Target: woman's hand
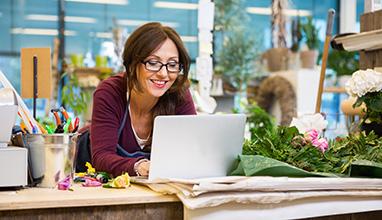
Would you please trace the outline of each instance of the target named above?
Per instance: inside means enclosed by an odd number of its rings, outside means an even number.
[[[149,172],[150,165],[150,161],[149,160],[146,160],[142,161],[138,161],[140,162],[136,167],[136,169],[137,175],[144,176],[148,176]]]

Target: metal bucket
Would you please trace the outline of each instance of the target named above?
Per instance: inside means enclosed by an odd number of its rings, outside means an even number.
[[[43,187],[55,187],[58,181],[63,180],[67,175],[73,176],[74,170],[73,163],[75,156],[75,151],[76,149],[75,144],[76,134],[28,134],[26,138],[29,149],[30,155],[31,172],[33,179],[43,178],[41,182],[38,186]]]

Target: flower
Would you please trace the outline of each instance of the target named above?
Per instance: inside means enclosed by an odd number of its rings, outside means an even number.
[[[313,129],[304,133],[304,136],[306,141],[311,143],[314,147],[318,148],[323,154],[328,148],[328,141],[324,138],[319,138],[319,134],[318,130],[314,129]]]
[[[353,108],[360,106],[365,102],[366,109],[366,113],[363,117],[363,122],[368,123],[373,122],[382,123],[382,73],[375,71],[371,69],[365,70],[359,70],[353,73],[351,78],[346,84],[346,90],[348,94],[352,96],[357,98],[356,102],[354,103]]]
[[[382,73],[375,71],[371,69],[366,69],[368,70],[359,70],[353,73],[351,79],[348,80],[345,87],[348,94],[354,97],[361,97],[368,93],[375,92],[380,92],[382,89]]]
[[[312,145],[316,147],[321,150],[322,154],[323,153],[328,149],[328,143],[327,139],[323,138],[318,138],[320,139],[315,139],[317,140],[312,141]]]
[[[318,114],[308,115],[304,115],[298,118],[293,118],[291,123],[290,125],[291,127],[294,126],[298,129],[300,133],[304,133],[309,131],[312,130],[317,130],[318,133],[322,132],[326,127],[328,124],[328,123],[321,114],[317,113]]]

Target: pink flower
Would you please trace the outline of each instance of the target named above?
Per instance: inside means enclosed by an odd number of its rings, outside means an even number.
[[[323,154],[328,148],[328,141],[324,138],[319,138],[321,139],[317,139],[313,141],[312,140],[312,145],[316,147],[322,151]]]
[[[312,143],[312,145],[316,147],[324,153],[327,150],[328,146],[328,141],[324,138],[319,138],[319,134],[318,130],[314,129],[307,131],[304,135],[305,140],[308,142]]]
[[[308,130],[305,134],[304,136],[305,138],[308,142],[312,142],[318,139],[319,134],[318,130],[314,129],[310,129],[312,130]]]

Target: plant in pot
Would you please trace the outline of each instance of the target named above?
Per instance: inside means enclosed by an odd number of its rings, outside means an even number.
[[[301,27],[300,18],[298,15],[296,18],[292,20],[291,31],[291,38],[292,44],[290,48],[289,60],[288,69],[298,69],[300,65],[299,60],[299,56],[298,58],[300,48],[300,44],[302,39],[302,34]]]
[[[352,73],[359,69],[359,53],[357,52],[350,52],[346,51],[332,50],[329,54],[327,64],[328,68],[332,69],[336,74],[336,84],[341,87],[344,87],[347,80],[348,81],[351,77]]]
[[[214,72],[220,74],[224,82],[229,83],[236,91],[234,107],[239,111],[243,111],[241,103],[246,101],[246,94],[247,84],[250,79],[257,76],[255,75],[259,72],[255,64],[259,53],[258,44],[255,38],[255,34],[249,32],[246,28],[246,22],[248,21],[248,17],[244,3],[244,0],[220,0],[215,2],[215,32],[214,30],[216,56],[215,63],[215,68]]]
[[[312,17],[309,16],[304,24],[302,24],[302,28],[303,38],[308,49],[308,50],[301,51],[300,54],[301,64],[302,68],[314,68],[317,62],[318,54],[319,42],[318,35],[319,29],[314,25]]]
[[[372,131],[376,134],[381,137],[382,135],[382,73],[369,69],[365,70],[359,70],[353,73],[351,78],[346,84],[346,89],[349,94],[357,99],[353,106],[355,108],[365,104],[364,113],[362,116],[361,124],[361,129],[366,131],[367,134]]]
[[[267,61],[268,70],[272,72],[276,71],[285,70],[287,69],[288,56],[289,50],[286,45],[286,37],[287,33],[285,28],[286,22],[284,11],[288,6],[288,0],[272,0],[271,7],[271,33],[272,37],[271,42],[271,46],[272,48],[268,50],[263,54],[262,59]]]

